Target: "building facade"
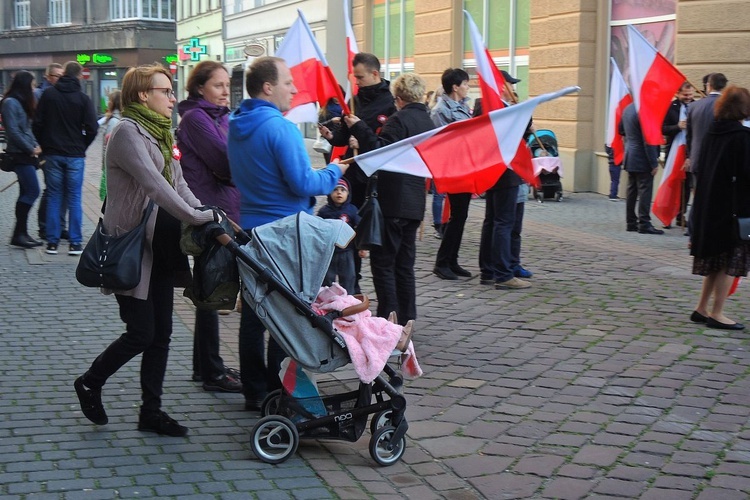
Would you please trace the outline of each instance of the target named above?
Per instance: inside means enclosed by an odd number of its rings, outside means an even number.
[[[85,80],[84,91],[97,102],[100,113],[105,109],[109,92],[119,87],[123,75],[129,67],[157,62],[167,66],[175,57],[175,0],[4,0],[0,5],[0,93],[8,85],[15,70],[24,69],[35,72],[40,82],[48,63],[63,63],[73,60],[83,64]]]
[[[187,97],[185,90],[187,79],[195,65],[204,60],[212,60],[224,63],[223,20],[222,4],[221,0],[177,0],[176,35],[176,50],[178,62],[173,65],[175,71],[175,90],[179,101]]]

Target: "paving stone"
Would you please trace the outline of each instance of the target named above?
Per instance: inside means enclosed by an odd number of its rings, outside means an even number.
[[[641,500],[688,500],[693,498],[692,492],[658,488],[652,488],[644,492],[640,497]]]
[[[573,462],[579,464],[589,464],[605,467],[614,463],[621,452],[620,448],[591,445],[587,445],[582,447],[580,451],[573,457]]]
[[[745,493],[726,489],[714,488],[704,488],[696,498],[696,500],[713,500],[717,499],[728,500],[746,500],[747,496]]]
[[[617,479],[604,479],[599,484],[594,487],[593,492],[608,495],[614,495],[622,497],[631,497],[635,498],[640,496],[647,485],[643,482],[625,481]]]
[[[542,479],[535,476],[505,473],[492,476],[486,476],[468,480],[477,489],[488,498],[499,498],[510,499],[531,497],[538,490],[542,483]]]
[[[551,477],[556,469],[565,463],[565,459],[559,456],[541,455],[525,455],[513,468],[514,471],[521,474],[531,474],[546,477]]]

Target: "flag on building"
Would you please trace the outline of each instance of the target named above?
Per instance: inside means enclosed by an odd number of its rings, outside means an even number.
[[[628,89],[625,81],[614,59],[615,58],[611,58],[612,71],[611,76],[607,117],[606,145],[614,150],[614,161],[615,165],[622,165],[624,157],[624,143],[623,138],[618,132],[623,111],[633,100]]]
[[[686,80],[685,76],[655,48],[632,25],[628,25],[628,49],[630,85],[635,106],[638,113],[644,138],[648,145],[660,145],[664,143],[664,138],[662,132],[662,124],[675,93]]]
[[[345,22],[347,57],[347,80],[346,97],[347,103],[353,95],[357,95],[358,91],[358,86],[356,85],[356,81],[353,75],[353,57],[359,52],[358,47],[350,19],[350,13],[349,0],[343,0],[344,16]]]
[[[356,156],[357,163],[368,176],[379,170],[409,174],[434,179],[437,191],[443,193],[481,193],[493,186],[518,153],[525,130],[535,108],[542,103],[578,91],[580,87],[568,87],[557,92],[542,95],[519,104],[493,111],[476,118],[455,122],[361,155]],[[460,158],[460,168],[456,168],[456,158]]]
[[[302,12],[298,10],[298,19],[294,22],[285,36],[275,55],[285,60],[287,65],[290,69],[298,92],[293,99],[291,108],[286,114],[287,119],[295,123],[316,122],[318,117],[316,103],[323,107],[331,97],[338,98],[344,114],[350,114],[340,87],[304,16]]]
[[[682,188],[686,175],[683,167],[686,156],[686,133],[683,129],[675,137],[665,164],[663,174],[659,185],[657,189],[652,209],[654,214],[665,226],[670,225],[672,220],[676,217],[680,210],[682,203],[682,198],[683,192]]]

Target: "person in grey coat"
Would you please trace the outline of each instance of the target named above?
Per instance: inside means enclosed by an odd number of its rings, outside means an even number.
[[[624,168],[628,175],[628,181],[626,203],[626,215],[627,231],[637,231],[643,234],[663,234],[664,231],[654,228],[651,222],[650,213],[653,190],[653,180],[658,168],[659,147],[646,144],[634,104],[630,104],[623,112],[620,128],[620,133],[625,136],[626,144],[624,163]],[[638,204],[638,213],[636,217],[636,204]]]

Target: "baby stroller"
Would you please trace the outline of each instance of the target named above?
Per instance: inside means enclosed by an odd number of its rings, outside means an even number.
[[[535,173],[537,173],[540,183],[539,187],[533,187],[533,196],[541,203],[545,199],[555,198],[555,201],[562,201],[563,197],[562,185],[560,181],[561,173],[561,162],[558,156],[558,143],[555,135],[551,130],[544,129],[536,131],[536,137],[533,133],[527,136],[527,144],[531,150]]]
[[[249,242],[241,247],[225,233],[218,240],[237,257],[244,299],[250,304],[270,333],[297,366],[316,373],[329,373],[348,364],[350,360],[345,341],[332,325],[333,319],[350,314],[345,311],[333,311],[320,316],[311,307],[322,283],[336,244],[343,247],[354,237],[354,231],[343,221],[321,219],[304,213],[300,213],[253,229]],[[267,463],[282,463],[294,454],[301,438],[325,438],[355,442],[361,437],[367,425],[368,416],[372,414],[369,450],[374,461],[384,466],[396,463],[404,455],[408,425],[405,417],[406,399],[400,392],[404,377],[387,363],[383,370],[370,385],[360,382],[355,390],[341,392],[342,382],[334,381],[318,386],[311,380],[297,380],[297,384],[313,388],[313,393],[306,397],[293,396],[286,388],[289,371],[284,375],[285,388],[268,394],[261,406],[261,418],[252,430],[251,447],[258,458]]]

